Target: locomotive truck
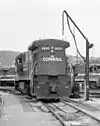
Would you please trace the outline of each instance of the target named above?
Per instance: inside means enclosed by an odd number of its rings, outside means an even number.
[[[29,95],[34,96],[38,99],[59,99],[62,97],[69,97],[71,93],[72,85],[72,70],[71,65],[68,58],[65,53],[65,48],[66,50],[69,46],[70,48],[70,43],[66,41],[62,40],[52,39],[44,39],[40,40],[37,40],[33,42],[32,43],[28,48],[28,52],[24,52],[17,56],[15,60],[16,71],[15,88],[17,90],[21,92]]]

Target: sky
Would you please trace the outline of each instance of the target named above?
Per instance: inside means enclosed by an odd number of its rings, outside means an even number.
[[[89,42],[94,44],[94,46],[90,51],[90,56],[96,57],[100,57],[100,0],[0,0],[0,50],[7,50],[20,51],[22,52],[27,50],[30,43],[35,40],[49,38],[55,38],[60,39],[64,38],[66,41],[70,42],[70,47],[66,52],[71,55],[76,55],[76,50],[74,42],[71,34],[68,28],[67,22],[66,20],[66,16],[64,16],[64,22],[65,20],[64,26],[65,30],[64,31],[64,37],[62,37],[62,14],[63,10],[66,10],[71,17],[87,38],[88,38]],[[78,48],[81,54],[85,56],[85,52],[86,43],[85,41],[71,22],[70,23],[72,30],[75,28],[75,34],[77,42]]]

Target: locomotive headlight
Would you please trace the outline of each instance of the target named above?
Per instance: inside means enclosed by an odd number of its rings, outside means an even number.
[[[54,52],[54,48],[55,47],[51,46],[51,52]]]
[[[54,52],[54,50],[51,50],[51,52]]]
[[[55,47],[51,46],[51,50],[52,49]]]

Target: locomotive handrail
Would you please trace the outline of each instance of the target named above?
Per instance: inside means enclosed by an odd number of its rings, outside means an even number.
[[[37,62],[36,60],[33,66],[32,64],[32,68],[30,74],[32,74],[34,71],[34,69],[37,63]],[[32,75],[30,75],[30,76],[31,76]]]
[[[31,93],[32,94],[33,94],[32,91],[33,82],[33,78],[32,73],[34,73],[34,69],[37,63],[37,62],[36,60],[33,66],[32,64],[32,69],[30,73],[30,85],[31,91],[30,89]]]

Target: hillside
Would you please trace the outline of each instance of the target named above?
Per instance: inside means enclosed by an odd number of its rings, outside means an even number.
[[[0,66],[9,66],[13,65],[15,57],[21,52],[9,51],[0,51]]]
[[[9,66],[13,65],[15,57],[21,52],[9,51],[0,51],[0,66]],[[83,62],[83,61],[80,57],[76,58],[76,56],[72,56],[71,55],[67,56],[69,57],[72,64],[77,64],[75,63],[82,64]],[[90,59],[90,64],[91,62],[94,63],[99,63],[100,65],[100,58],[97,58],[93,57],[91,58]]]
[[[76,56],[72,56],[70,55],[69,57],[71,62],[73,63],[71,64],[78,64],[76,63],[80,64],[83,64],[84,62],[82,58],[80,57],[77,58]],[[100,64],[100,58],[98,57],[99,58],[93,57],[91,57],[89,61],[90,63],[99,64]]]

